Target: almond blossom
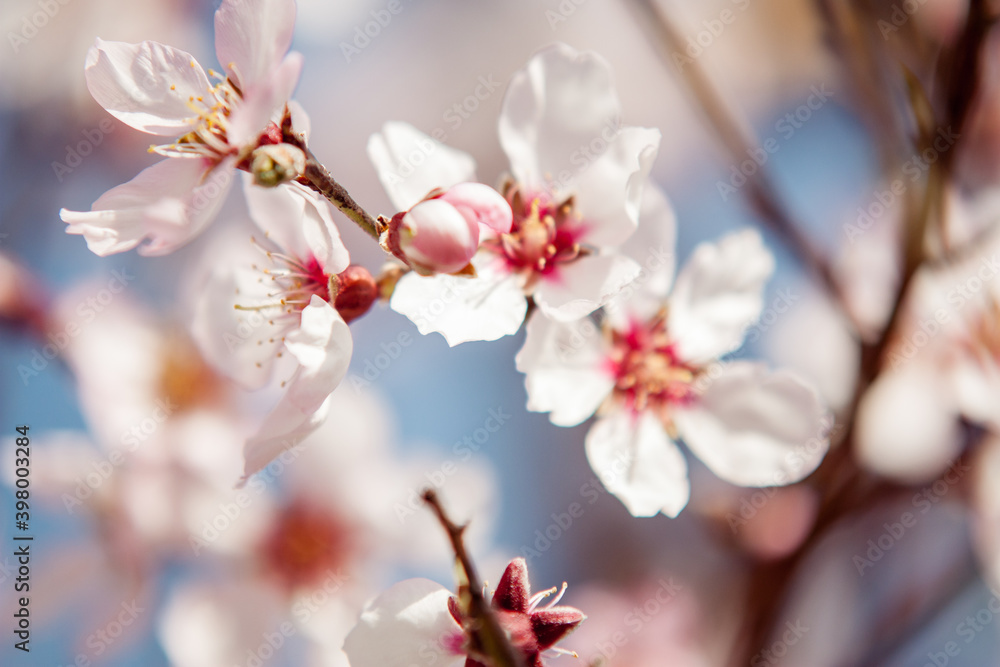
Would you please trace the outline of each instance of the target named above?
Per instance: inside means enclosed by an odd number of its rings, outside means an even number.
[[[231,256],[220,261],[213,252],[213,271],[197,302],[192,333],[206,357],[222,371],[252,390],[265,386],[276,372],[287,373],[279,383],[284,395],[246,444],[244,476],[249,476],[318,427],[325,417],[328,397],[344,377],[354,348],[347,321],[366,312],[376,297],[376,284],[364,268],[349,266],[350,257],[333,222],[331,205],[298,183],[274,188],[246,188],[252,218],[264,235],[263,239],[252,238],[244,247],[248,253],[256,248],[257,256]],[[282,363],[287,352],[293,363]]]
[[[541,51],[513,78],[505,96],[499,126],[500,142],[510,162],[512,179],[501,188],[514,213],[510,232],[486,234],[472,262],[477,278],[404,276],[395,287],[390,307],[411,319],[422,333],[440,332],[451,345],[477,340],[494,340],[519,330],[532,299],[546,315],[565,322],[585,316],[606,303],[640,273],[639,264],[616,250],[635,232],[643,188],[661,139],[658,130],[620,125],[620,107],[608,63],[593,53],[580,53],[562,44]],[[389,123],[369,141],[368,152],[395,207],[406,210],[432,190],[474,180],[475,163],[470,156],[445,146],[404,123]]]
[[[787,485],[803,478],[816,467],[826,452],[828,419],[815,391],[788,371],[769,372],[762,364],[741,360],[719,361],[720,357],[740,347],[747,327],[761,314],[764,284],[773,271],[774,261],[755,231],[746,230],[697,247],[668,294],[669,282],[650,278],[627,299],[614,302],[598,336],[596,327],[535,317],[528,324],[526,341],[515,362],[525,376],[529,410],[550,413],[550,421],[559,426],[577,426],[596,412],[599,418],[586,435],[587,459],[608,490],[619,498],[634,516],[678,515],[690,496],[686,462],[676,442],[680,438],[719,478],[741,486]]]
[[[274,121],[280,121],[303,66],[300,54],[288,53],[295,20],[295,0],[225,0],[215,14],[216,53],[224,72],[206,71],[185,51],[151,41],[135,44],[98,40],[88,53],[85,69],[88,87],[95,100],[116,118],[142,132],[176,139],[170,143],[153,146],[150,151],[167,157],[127,182],[108,191],[95,201],[89,212],[60,210],[68,233],[84,235],[91,252],[103,256],[127,251],[138,246],[140,255],[163,255],[175,251],[202,231],[217,214],[233,181],[233,170],[245,163],[258,145],[281,142],[281,133]]]
[[[370,603],[345,641],[344,648],[353,667],[404,667],[412,663],[413,655],[433,655],[445,665],[463,664],[467,667],[481,667],[490,663],[470,630],[474,623],[463,612],[458,598],[443,587],[428,579],[412,579],[396,584]],[[548,596],[556,592],[555,588],[531,595],[526,563],[521,557],[509,563],[492,597],[491,606],[514,649],[527,667],[543,667],[543,652],[569,653],[554,646],[586,618],[582,612],[572,607],[556,606],[566,589],[565,583],[556,598],[544,606],[539,605]]]

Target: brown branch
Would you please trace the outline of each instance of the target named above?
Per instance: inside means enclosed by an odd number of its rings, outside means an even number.
[[[778,235],[820,282],[848,319],[853,321],[853,315],[842,307],[841,289],[827,260],[781,202],[763,167],[747,178],[749,202],[760,218]],[[759,141],[741,127],[740,123],[733,117],[703,70],[695,62],[688,62],[681,69],[682,78],[731,158],[738,162],[759,147]],[[644,25],[654,33],[656,44],[665,62],[671,62],[671,54],[683,50],[683,39],[669,18],[658,8],[653,0],[630,0],[631,5]]]
[[[495,661],[490,667],[526,667],[520,654],[513,647],[483,594],[483,588],[464,543],[464,532],[468,526],[455,524],[447,515],[435,491],[428,488],[422,493],[422,498],[431,508],[446,532],[465,580],[460,585],[460,598],[467,598],[468,612],[475,624],[471,629],[475,643],[483,652]]]

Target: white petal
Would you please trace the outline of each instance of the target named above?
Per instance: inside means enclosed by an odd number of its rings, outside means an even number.
[[[211,84],[201,66],[186,52],[151,41],[132,44],[97,39],[87,56],[85,72],[88,88],[96,101],[115,117],[136,129],[156,135],[181,135],[196,124],[198,113],[189,106],[190,99],[210,95]]]
[[[969,352],[953,363],[952,375],[958,404],[963,414],[974,422],[986,425],[996,432],[1000,432],[1000,365],[987,354],[974,354]]]
[[[227,132],[227,142],[234,147],[254,147],[260,135],[272,120],[278,121],[298,82],[303,63],[301,54],[292,52],[268,76],[249,88],[243,90],[244,98],[240,105],[233,112]]]
[[[774,259],[754,229],[726,235],[717,243],[700,243],[678,276],[670,302],[668,327],[677,344],[680,356],[688,362],[702,362],[722,355],[739,347],[749,326],[758,318],[763,306],[763,290],[774,269]]]
[[[546,276],[536,289],[534,296],[539,308],[548,316],[559,321],[573,321],[589,314],[609,301],[640,275],[641,267],[636,261],[622,255],[585,256],[561,267],[550,276]]]
[[[623,254],[638,261],[641,266],[641,272],[635,281],[625,287],[605,305],[605,313],[615,328],[625,329],[630,317],[643,322],[651,319],[665,304],[673,281],[676,261],[676,220],[672,207],[663,192],[650,181],[643,189],[639,228],[619,250]]]
[[[296,183],[289,183],[275,188],[255,187],[251,174],[244,174],[243,179],[245,192],[251,217],[266,236],[283,250],[302,260],[314,257],[327,274],[337,274],[346,269],[350,262],[350,256],[341,239],[333,218],[332,206],[329,202],[312,191]]]
[[[717,377],[708,376],[697,402],[688,408],[677,410],[674,417],[679,432],[686,445],[721,479],[742,486],[781,486],[801,480],[815,469],[828,449],[827,431],[830,420],[815,391],[787,371],[769,372],[763,364],[737,361],[721,367]]]
[[[233,176],[231,164],[225,161],[214,168],[205,160],[190,158],[168,158],[142,171],[130,181],[106,192],[93,204],[91,212],[79,212],[62,209],[59,216],[68,224],[67,233],[83,235],[91,252],[103,256],[128,251],[146,241],[139,249],[139,254],[146,256],[164,255],[174,251],[198,235],[217,214],[232,183]]]
[[[285,335],[285,348],[300,364],[287,386],[286,392],[275,409],[266,419],[258,434],[248,441],[245,448],[245,477],[259,470],[281,452],[293,446],[321,424],[329,407],[328,398],[346,374],[353,348],[353,343],[349,328],[334,308],[315,294],[301,316],[301,326]]]
[[[353,667],[408,667],[413,664],[415,656],[432,651],[442,666],[461,665],[466,656],[449,651],[442,643],[458,643],[451,638],[461,638],[462,631],[449,612],[447,603],[451,593],[435,582],[424,579],[411,579],[395,584],[366,606],[357,624],[345,639],[344,648]]]
[[[390,304],[392,309],[410,319],[424,335],[434,332],[441,333],[451,347],[468,341],[490,341],[518,332],[527,312],[527,304],[518,277],[505,272],[483,253],[478,253],[473,262],[479,275],[475,278],[441,275],[425,277],[411,273],[403,277],[396,286]]]
[[[958,429],[958,414],[953,402],[955,398],[941,380],[939,372],[934,366],[914,361],[907,365],[882,373],[864,395],[858,408],[856,428],[857,456],[864,466],[880,474],[908,483],[919,483],[933,479],[959,454],[961,441]]]
[[[447,188],[460,183],[475,181],[475,162],[468,154],[449,147],[424,134],[409,124],[401,122],[388,122],[383,125],[382,132],[373,134],[369,139],[367,148],[368,154],[393,205],[400,211],[408,210],[435,188]]]
[[[528,396],[527,409],[538,412],[549,412],[552,423],[559,426],[573,426],[581,423],[593,415],[612,390],[616,381],[606,365],[608,360],[600,327],[588,318],[570,323],[555,322],[543,316],[534,316],[526,326],[526,340],[516,359],[517,370],[525,374],[525,384]]]
[[[620,499],[633,516],[647,517],[662,513],[675,518],[686,505],[690,490],[685,459],[674,442],[670,440],[659,421],[649,413],[634,414],[622,412],[598,420],[587,434],[585,445],[588,461],[608,491]]]
[[[514,178],[529,188],[543,186],[548,175],[560,182],[564,174],[572,174],[579,170],[578,162],[613,139],[619,128],[620,104],[613,85],[610,65],[594,53],[580,53],[563,44],[556,44],[535,55],[525,68],[513,76],[504,99],[499,126],[501,144],[510,161]]]
[[[294,28],[296,9],[294,0],[224,0],[215,14],[215,30],[216,52],[219,63],[232,75],[244,92],[265,78],[278,66],[290,47]],[[230,71],[235,64],[235,72]]]
[[[587,243],[600,247],[612,247],[621,245],[633,234],[639,222],[643,191],[647,183],[652,164],[657,154],[661,136],[658,130],[626,126],[619,132],[604,151],[579,174],[575,176],[568,188],[576,196],[576,203],[583,216],[587,230],[583,240]]]
[[[260,389],[270,380],[277,354],[282,344],[281,339],[289,327],[280,320],[271,320],[273,310],[246,310],[275,301],[268,297],[269,285],[261,280],[261,272],[220,262],[207,279],[197,298],[191,328],[192,336],[205,358],[217,369],[249,389]]]

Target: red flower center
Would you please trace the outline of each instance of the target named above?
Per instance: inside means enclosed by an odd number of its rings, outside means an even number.
[[[668,336],[665,317],[661,315],[646,323],[632,323],[627,332],[612,331],[612,350],[609,361],[616,381],[615,392],[625,403],[628,408],[637,412],[647,409],[662,410],[672,405],[686,405],[693,401],[696,394],[692,385],[699,370],[679,360],[674,344]]]
[[[353,550],[351,530],[341,518],[324,509],[297,499],[284,508],[271,531],[264,540],[260,551],[264,567],[278,579],[286,589],[291,590],[320,586],[326,577],[333,576],[348,561]]]

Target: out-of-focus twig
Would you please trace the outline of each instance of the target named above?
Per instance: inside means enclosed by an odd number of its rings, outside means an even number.
[[[816,277],[838,306],[842,306],[841,289],[827,260],[782,203],[765,170],[761,168],[747,178],[748,200],[761,219],[776,232]],[[733,116],[701,68],[695,62],[687,62],[681,70],[682,78],[723,145],[734,160],[740,161],[757,148],[759,143]],[[683,50],[683,40],[673,23],[657,6],[654,0],[628,0],[645,27],[654,33],[655,41],[665,62],[671,62],[671,54]],[[853,320],[852,314],[843,309],[846,316]]]

